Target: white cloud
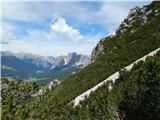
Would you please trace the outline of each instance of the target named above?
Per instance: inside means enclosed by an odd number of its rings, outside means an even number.
[[[3,50],[9,50],[15,52],[29,52],[33,54],[48,56],[57,56],[66,54],[70,52],[76,52],[78,53],[90,55],[93,48],[97,43],[98,42],[92,42],[95,41],[101,36],[96,35],[98,36],[87,37],[85,38],[89,41],[85,41],[85,45],[84,43],[78,43],[80,44],[75,43],[61,42],[53,41],[55,40],[46,42],[37,40],[31,40],[31,39],[27,41],[27,40],[16,39],[12,40],[7,44],[3,44]],[[31,37],[34,39],[34,36]],[[40,35],[43,37],[42,35],[44,34]]]
[[[117,27],[127,14],[129,9],[141,3],[137,2],[128,4],[130,2],[105,2],[101,1],[99,5],[100,5],[96,10],[92,10],[88,8],[83,4],[79,2],[66,2],[23,2],[15,3],[17,2],[3,3],[2,6],[2,19],[11,21],[13,20],[24,21],[28,23],[31,22],[33,23],[36,22],[49,25],[49,22],[55,23],[50,25],[51,28],[47,31],[44,30],[27,28],[26,31],[28,34],[27,38],[22,38],[16,35],[16,31],[18,31],[15,25],[7,23],[3,29],[2,34],[3,35],[2,42],[7,44],[3,44],[3,50],[10,50],[16,52],[31,52],[35,54],[46,55],[52,55],[54,56],[62,54],[66,54],[69,52],[73,52],[75,51],[79,53],[86,54],[90,54],[92,50],[100,39],[100,38],[105,37],[100,34],[96,34],[91,36],[87,35],[82,35],[78,29],[81,24],[89,25],[83,27],[90,27],[90,32],[96,31],[98,27],[93,25],[98,23],[98,26],[105,28],[106,36],[110,34],[114,33]],[[68,21],[76,24],[76,28],[70,25],[66,22],[65,18],[73,21]],[[54,21],[47,21],[51,19],[52,17]]]
[[[2,3],[2,19],[19,20],[23,21],[42,22],[48,22],[47,20],[52,18],[56,16],[54,15],[61,16],[66,17],[66,16],[71,19],[73,19],[78,22],[83,22],[81,23],[87,22],[96,23],[102,26],[106,26],[106,30],[108,31],[110,29],[107,24],[113,24],[118,26],[123,19],[127,14],[129,9],[134,6],[137,5],[142,5],[142,3],[140,2],[127,1],[123,0],[119,2],[115,0],[116,1],[106,0],[108,1],[103,1],[97,2],[97,6],[101,6],[96,10],[92,10],[86,7],[85,8],[85,4],[86,3],[82,4],[79,2],[64,2],[66,1],[57,2],[53,1],[49,2],[42,2],[44,1],[38,2],[6,2]],[[150,2],[144,2],[146,4]]]
[[[67,24],[65,19],[61,17],[59,17],[57,21],[53,24],[52,23],[51,28],[53,31],[54,32],[59,35],[61,35],[67,37],[72,40],[76,42],[82,40],[83,40],[84,37],[82,36],[78,30],[79,29],[76,29],[72,27]]]
[[[0,40],[2,44],[8,44],[9,41],[16,39],[16,36],[14,35],[17,30],[17,28],[11,24],[7,23],[5,23],[3,22],[0,26],[1,30],[0,33],[1,35]]]
[[[53,28],[48,31],[44,31],[33,29],[29,29],[26,31],[28,34],[28,36],[23,38],[18,37],[15,33],[17,30],[14,25],[6,23],[3,23],[5,27],[4,26],[5,34],[3,33],[4,38],[3,36],[2,40],[5,40],[7,44],[2,44],[2,50],[9,50],[15,52],[29,52],[35,54],[49,56],[57,56],[66,54],[70,52],[75,52],[83,54],[87,54],[90,55],[93,48],[97,43],[97,41],[103,37],[99,34],[94,35],[90,36],[83,36],[83,40],[78,42],[74,42],[70,39],[76,40],[75,39],[79,40],[79,38],[77,37],[81,36],[77,29],[75,29],[68,25],[67,24],[65,21],[65,19],[61,17],[57,19],[59,20],[52,25],[56,26],[53,31]],[[57,29],[62,27],[64,27],[66,28],[61,31],[60,29]],[[62,24],[60,21],[60,27],[58,21],[61,20],[62,20]],[[13,33],[9,35],[7,33]],[[75,33],[78,32],[79,34]]]
[[[88,19],[86,15],[89,12],[87,8],[86,8],[78,2],[69,2],[71,1],[65,2],[66,1],[60,2],[55,2],[57,1],[49,2],[43,2],[45,1],[37,2],[30,2],[24,1],[26,2],[3,2],[2,5],[2,19],[20,20],[23,21],[41,22],[45,22],[50,18],[55,17],[55,15],[62,16],[66,16],[66,15],[71,18],[78,20],[85,21]],[[77,13],[79,14],[74,14]]]

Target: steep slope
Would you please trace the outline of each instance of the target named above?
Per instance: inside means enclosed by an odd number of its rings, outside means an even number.
[[[72,107],[64,108],[66,109],[62,116],[67,116],[69,120],[74,119],[78,120],[81,119],[106,120],[159,120],[160,118],[160,111],[159,107],[160,103],[159,98],[160,100],[160,80],[159,76],[160,72],[160,50],[156,55],[151,57],[147,57],[146,61],[140,61],[136,64],[134,66],[131,70],[132,71],[121,71],[120,76],[120,78],[116,80],[110,93],[108,87],[111,82],[109,81],[90,95],[90,97],[80,103],[80,105],[73,109]],[[69,114],[65,111],[72,111],[72,115],[70,117]]]
[[[155,56],[151,57],[147,57],[146,61],[145,62],[141,61],[134,65],[134,67],[129,72],[125,71],[121,71],[120,76],[120,78],[116,80],[115,84],[113,84],[113,87],[110,93],[108,88],[110,81],[109,81],[93,93],[91,94],[89,98],[84,101],[80,103],[80,106],[76,107],[74,112],[71,113],[79,113],[78,116],[75,114],[71,118],[77,116],[77,120],[81,118],[82,115],[84,119],[90,118],[88,119],[111,120],[156,120],[160,119],[160,113],[159,115],[160,109],[159,110],[160,101],[159,103],[160,95],[160,82],[159,84],[160,78],[159,79],[160,69],[160,50]]]
[[[151,120],[155,119],[156,120],[160,119],[160,114],[159,116],[160,108],[159,110],[160,100],[159,102],[160,97],[159,92],[160,94],[160,80],[159,76],[160,72],[160,50],[156,55],[151,57],[147,57],[145,61],[140,61],[134,65],[130,71],[121,71],[119,79],[116,80],[112,87],[112,89],[109,93],[109,84],[113,82],[108,81],[102,86],[95,91],[87,98],[78,105],[80,106],[74,107],[71,105],[64,105],[66,104],[61,105],[55,104],[53,107],[53,102],[48,102],[44,104],[50,104],[50,107],[44,106],[43,105],[43,109],[38,109],[34,104],[30,104],[31,100],[23,98],[16,100],[17,96],[13,98],[10,96],[19,92],[21,93],[28,91],[28,92],[24,94],[28,95],[35,93],[35,85],[26,85],[28,84],[23,82],[13,83],[2,80],[3,89],[2,90],[2,119],[8,119],[8,116],[12,116],[12,119],[22,119],[26,118],[35,119],[40,119],[71,120],[82,120],[86,119],[101,120],[120,120],[118,119],[127,120]],[[44,100],[41,95],[35,102],[43,102]],[[9,111],[16,111],[17,117],[14,113]],[[32,112],[32,109],[37,109],[37,111]],[[27,101],[27,106],[22,108],[20,107],[26,105]],[[17,89],[19,85],[20,86],[20,90]],[[14,91],[10,90],[14,88]],[[31,89],[33,91],[30,93]],[[20,96],[25,96],[23,94]],[[14,104],[12,107],[12,102]],[[24,90],[24,85],[25,87],[25,91]],[[7,105],[10,104],[10,106]]]
[[[153,19],[153,18],[157,18],[157,21],[160,16],[160,11],[159,4],[155,2],[154,1],[151,5],[145,6],[141,8],[137,6],[134,8],[130,10],[128,15],[120,25],[116,31],[116,35],[111,35],[106,38],[101,39],[99,43],[97,45],[93,50],[92,52],[91,59],[93,61],[98,58],[98,56],[102,54],[107,50],[107,48],[109,53],[109,49],[117,49],[118,46],[110,46],[110,44],[106,45],[108,44],[104,45],[104,44],[108,42],[105,42],[105,39],[111,39],[116,37],[119,38],[124,37],[124,39],[128,39],[128,43],[130,38],[131,39],[130,42],[134,42],[133,43],[137,41],[137,39],[144,39],[148,36],[144,34],[150,31],[147,31],[145,32],[145,26],[143,30],[142,27],[143,26],[145,25],[147,27],[146,23],[150,23]],[[144,32],[144,33],[141,37],[140,35],[142,31]],[[150,27],[152,27],[152,24],[150,24]],[[159,25],[158,22],[157,25]],[[156,30],[159,31],[159,29]],[[131,35],[126,35],[129,34]],[[139,30],[140,29],[142,30]]]
[[[113,74],[106,79],[90,89],[86,91],[80,95],[75,98],[72,102],[74,106],[75,106],[79,105],[80,101],[85,100],[86,97],[90,97],[88,96],[92,93],[91,92],[97,91],[96,90],[103,85],[108,81],[112,81],[114,83],[116,82],[114,81],[120,77],[120,73],[118,70],[117,72]],[[128,71],[131,70],[134,65],[135,64],[140,61],[145,61],[145,59],[149,56],[154,56],[159,50],[160,52],[160,48],[159,48],[155,50],[141,58],[137,60],[131,64],[121,69],[124,69]],[[113,86],[109,86],[110,91],[112,87]]]
[[[125,31],[119,33],[114,36],[105,38],[101,44],[103,44],[103,48],[93,60],[94,61],[78,73],[72,75],[66,79],[58,86],[57,86],[51,90],[49,90],[41,96],[35,99],[31,102],[27,102],[22,108],[15,108],[13,111],[15,112],[8,112],[16,118],[23,119],[27,118],[32,119],[44,119],[67,120],[72,120],[97,119],[101,120],[110,119],[124,119],[128,120],[132,116],[136,120],[136,111],[144,113],[143,115],[151,119],[152,118],[159,119],[158,112],[159,114],[159,80],[159,61],[159,56],[152,60],[146,60],[147,63],[141,62],[131,70],[131,73],[125,72],[122,71],[120,78],[114,85],[112,91],[108,94],[108,83],[100,88],[97,92],[93,93],[89,98],[81,103],[81,105],[75,108],[71,105],[68,105],[74,98],[102,81],[117,71],[133,62],[147,54],[155,50],[160,47],[160,23],[159,14],[157,17],[157,12],[160,8],[160,4],[157,2],[152,2],[152,4],[144,7],[147,11],[153,11],[148,14],[146,23],[142,22],[138,19],[139,15],[134,17],[136,18],[134,22],[130,21],[132,25],[131,27],[127,27]],[[144,117],[139,114],[137,119],[141,119]],[[130,32],[132,28],[135,32]],[[154,111],[152,115],[152,106]],[[125,104],[132,104],[128,106]],[[150,99],[150,95],[152,99]]]
[[[160,25],[160,21],[159,16],[155,16],[155,10],[152,10],[153,12],[148,21],[144,24],[139,23],[141,21],[135,21],[140,24],[139,25],[139,26],[133,24],[132,27],[135,31],[134,33],[130,32],[124,33],[126,32],[119,34],[121,35],[116,35],[113,37],[108,37],[103,41],[104,51],[103,49],[103,54],[100,54],[93,63],[89,65],[81,71],[79,73],[72,75],[63,82],[62,83],[55,91],[54,89],[54,93],[51,92],[48,96],[56,97],[58,98],[60,103],[64,103],[65,102],[70,101],[80,94],[91,88],[95,85],[102,81],[109,76],[122,68],[128,65],[147,54],[152,51],[160,47],[160,30],[159,32]],[[147,6],[145,6],[147,10],[148,9],[157,9],[160,4],[154,1],[151,5]]]

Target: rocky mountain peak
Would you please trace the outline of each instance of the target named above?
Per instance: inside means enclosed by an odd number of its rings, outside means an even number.
[[[67,65],[73,65],[74,67],[74,65],[78,66],[81,65],[85,66],[89,64],[90,62],[90,57],[85,55],[79,54],[78,54],[75,52],[71,53],[70,53],[66,56],[64,56],[65,65],[69,64]]]
[[[77,56],[77,53],[75,52],[71,52],[73,53],[68,53],[68,56]]]
[[[128,15],[120,25],[116,31],[116,35],[120,35],[125,32],[129,29],[129,32],[134,33],[136,30],[135,23],[136,25],[140,24],[138,25],[143,25],[149,21],[151,19],[155,17],[160,16],[160,8],[156,8],[155,5],[152,9],[149,5],[149,7],[147,6],[145,6],[141,8],[137,6],[135,7],[132,9],[131,8]]]
[[[24,53],[26,52],[20,53],[15,53],[8,51],[3,51],[5,52],[1,52],[1,57],[5,56],[8,57],[15,57],[25,62],[34,64],[40,69],[38,70],[49,69],[54,69],[55,67],[72,66],[77,66],[81,65],[85,66],[89,64],[90,62],[90,57],[85,55],[77,54],[76,52],[70,53],[67,54],[69,55],[62,55],[57,57],[49,56],[48,57],[44,56],[35,55],[30,53]]]

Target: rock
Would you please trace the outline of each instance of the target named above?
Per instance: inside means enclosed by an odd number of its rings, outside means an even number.
[[[60,81],[57,79],[54,80],[50,82],[48,87],[50,90],[54,87],[60,84]]]
[[[10,86],[6,83],[2,83],[1,85],[1,89],[5,89],[6,90],[10,89]]]
[[[146,16],[142,16],[142,19],[145,24],[147,21],[147,17]]]
[[[155,16],[160,16],[160,10],[156,10],[155,12]]]
[[[116,45],[115,47],[114,45],[114,49],[117,49]]]
[[[92,51],[91,57],[91,61],[95,61],[98,56],[99,55],[103,52],[104,48],[103,49],[103,44],[105,40],[105,38],[104,38],[102,39],[101,39],[97,45]]]
[[[46,90],[41,89],[40,88],[38,94],[41,95],[46,92],[44,91]]]
[[[152,12],[152,10],[150,10],[145,13],[147,16],[151,14]]]
[[[128,15],[127,18],[130,22],[135,16],[136,16],[140,13],[141,9],[141,7],[140,9],[137,5],[136,7],[130,10]]]
[[[135,22],[136,19],[139,19],[141,23],[141,24],[145,24],[147,22],[148,18],[147,16],[151,13],[152,13],[152,10],[151,10],[147,12],[146,11],[146,7],[141,8],[136,6],[135,8],[131,9],[127,17],[127,18],[124,19],[124,20],[120,25],[116,31],[116,35],[119,35],[123,33],[128,29],[126,28],[132,27],[132,23]],[[132,30],[131,32],[132,32],[136,30]]]

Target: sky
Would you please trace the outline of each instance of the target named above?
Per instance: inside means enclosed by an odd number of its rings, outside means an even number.
[[[101,39],[115,33],[116,30],[119,25],[127,15],[130,9],[136,6],[141,6],[146,5],[150,3],[150,1],[122,1],[121,2],[115,1],[87,1],[89,2],[81,1],[75,1],[77,2],[69,1],[46,1],[48,2],[40,1],[30,1],[28,2],[21,0],[21,2],[17,0],[18,1],[12,2],[10,1],[2,2],[1,6],[2,10],[1,25],[0,23],[1,31],[1,51],[5,51],[8,50],[14,52],[29,52],[33,54],[41,55],[46,56],[56,56],[68,54],[70,52],[76,52],[80,54],[90,55],[91,52],[98,42]]]

